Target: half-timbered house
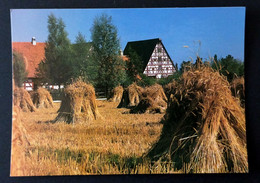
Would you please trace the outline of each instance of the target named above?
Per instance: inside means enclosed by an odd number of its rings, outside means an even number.
[[[164,78],[174,74],[175,70],[176,71],[172,60],[169,55],[164,45],[163,44],[161,39],[157,38],[156,39],[152,39],[139,41],[128,42],[124,50],[124,55],[129,55],[130,50],[131,50],[135,51],[137,55],[138,54],[142,61],[143,68],[143,74],[147,75],[148,76],[159,78]]]

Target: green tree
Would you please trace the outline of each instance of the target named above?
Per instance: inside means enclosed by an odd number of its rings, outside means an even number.
[[[16,52],[13,52],[13,75],[15,83],[18,87],[22,87],[24,81],[26,81],[28,73],[26,70],[25,63],[23,57],[20,53]]]
[[[158,80],[154,77],[150,77],[144,74],[140,74],[140,75],[142,79],[137,82],[138,85],[141,86],[145,86],[143,87],[154,85],[157,81]]]
[[[185,70],[186,71],[190,70],[193,64],[192,65],[191,61],[183,61],[181,65],[180,71],[182,74]]]
[[[211,64],[211,67],[214,69],[219,70],[219,72],[225,76],[226,76],[228,81],[231,82],[234,78],[235,77],[239,76],[239,77],[244,75],[244,64],[243,62],[236,59],[234,59],[234,57],[230,55],[228,55],[224,58],[222,58],[216,61],[214,56],[214,60]],[[216,57],[217,59],[217,56]]]
[[[65,84],[70,80],[72,73],[71,69],[72,61],[72,56],[70,40],[68,38],[68,34],[65,30],[65,25],[62,19],[60,18],[58,19],[52,14],[48,16],[48,30],[49,32],[48,39],[46,43],[45,52],[45,58],[41,64],[41,67],[39,64],[39,71],[38,76],[42,76],[44,81],[49,82],[53,84]]]
[[[92,61],[93,60],[91,54],[91,43],[86,41],[85,37],[79,32],[76,38],[75,44],[72,45],[73,57],[72,73],[72,77],[75,79],[79,77],[80,77],[84,80],[86,80],[90,81],[91,75],[92,73],[93,75],[93,69],[90,69],[91,65],[93,64]]]
[[[214,56],[214,60],[212,61],[218,61],[218,58],[216,54]]]
[[[129,59],[126,63],[126,68],[127,66],[126,72],[129,79],[130,83],[138,81],[137,80],[137,75],[138,75],[142,74],[143,68],[142,61],[139,55],[130,47],[128,51],[128,55],[127,55]]]
[[[175,67],[175,71],[178,72],[179,72],[178,63],[176,63],[174,67]]]
[[[215,53],[213,60],[211,62],[211,67],[216,70],[219,70],[220,68],[220,60],[218,60],[218,57]]]
[[[165,85],[173,81],[174,80],[178,81],[181,75],[180,71],[176,71],[173,75],[171,75],[166,78],[159,78],[161,79],[157,80],[157,83],[161,85]]]
[[[94,61],[97,68],[98,73],[97,78],[97,85],[106,89],[106,93],[119,84],[122,84],[125,80],[126,76],[125,71],[125,63],[119,55],[120,47],[119,41],[117,33],[117,29],[112,23],[112,17],[105,14],[103,14],[95,18],[91,31],[92,44],[94,49]]]

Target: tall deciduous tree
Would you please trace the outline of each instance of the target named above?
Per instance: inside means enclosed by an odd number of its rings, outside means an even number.
[[[15,83],[18,87],[22,87],[24,81],[26,81],[28,73],[26,70],[25,63],[22,55],[16,52],[13,52],[13,75]]]
[[[72,59],[71,48],[70,40],[68,38],[68,34],[65,30],[65,25],[62,19],[58,19],[52,14],[48,16],[48,29],[49,33],[47,43],[46,41],[45,54],[45,58],[43,62],[39,66],[39,72],[41,73],[37,74],[43,77],[44,77],[45,81],[49,82],[53,84],[65,84],[70,78],[72,74],[71,69],[72,62],[71,59]]]
[[[95,18],[91,31],[92,44],[94,49],[94,58],[98,73],[97,78],[97,86],[101,86],[106,88],[106,92],[109,91],[120,83],[124,82],[125,78],[125,63],[119,55],[120,47],[118,35],[116,26],[112,24],[112,17],[105,14],[103,14]]]
[[[72,76],[74,79],[80,77],[85,80],[86,80],[90,81],[93,77],[92,74],[94,73],[93,70],[92,66],[93,64],[91,52],[91,43],[86,41],[85,37],[79,32],[76,38],[75,44],[72,45],[73,55],[73,61],[72,70],[73,74]]]
[[[127,74],[129,78],[130,78],[132,82],[136,82],[137,80],[136,76],[142,74],[143,70],[142,70],[143,68],[142,61],[139,55],[130,47],[128,51],[128,55],[126,55],[130,58],[129,59],[126,63],[127,69]]]

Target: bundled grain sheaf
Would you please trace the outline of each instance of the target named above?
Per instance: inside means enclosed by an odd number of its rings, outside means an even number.
[[[174,80],[173,80],[162,88],[164,88],[164,90],[165,94],[168,100],[170,98],[171,94],[175,93],[175,90],[177,86],[177,82]]]
[[[30,145],[30,144],[26,136],[26,131],[21,121],[21,115],[20,108],[17,106],[13,106],[12,123],[12,137],[11,160],[11,164],[10,175],[13,176],[24,176],[25,156],[26,147]]]
[[[240,78],[235,78],[231,83],[231,89],[233,96],[234,96],[240,99],[241,106],[244,107],[245,105],[245,84],[244,77],[238,77]]]
[[[28,111],[32,112],[36,111],[36,109],[33,103],[30,95],[26,90],[22,88],[17,88],[17,86],[14,90],[13,95],[14,95],[13,100],[13,102],[15,106],[19,106],[24,112],[30,112]]]
[[[188,172],[207,173],[230,172],[248,172],[248,168],[246,142],[245,115],[244,110],[239,104],[237,100],[232,95],[228,81],[218,73],[209,68],[199,68],[197,71],[193,69],[184,73],[178,86],[173,96],[170,100],[165,117],[164,124],[159,140],[148,153],[149,157],[154,160],[169,160],[173,162],[176,168],[180,169],[184,169],[184,164]]]
[[[122,86],[118,86],[114,88],[112,92],[112,96],[110,100],[108,101],[116,102],[120,102],[122,98],[123,92],[124,90]]]
[[[124,90],[122,98],[120,104],[119,103],[118,108],[122,108],[123,107],[127,108],[128,107],[132,107],[138,105],[140,101],[140,98],[144,89],[136,84],[137,83],[133,83]]]
[[[53,107],[53,102],[52,97],[49,92],[45,89],[44,88],[41,88],[37,89],[37,91],[33,93],[33,101],[34,105],[38,108],[48,108]]]
[[[130,110],[130,113],[164,113],[167,107],[167,98],[161,85],[157,84],[156,84],[149,87],[147,87],[143,90],[142,95],[141,95],[139,104],[137,106]]]
[[[88,84],[85,83],[81,81],[78,81],[68,86],[64,91],[64,95],[60,108],[57,113],[59,113],[55,120],[55,122],[61,122],[63,121],[69,123],[84,122],[88,120],[98,119],[96,118],[100,117],[100,115],[97,109],[95,91],[92,85]]]

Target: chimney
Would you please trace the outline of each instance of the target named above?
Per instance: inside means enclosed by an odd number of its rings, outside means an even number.
[[[32,37],[32,40],[31,42],[35,47],[36,43],[36,38],[34,37]]]

